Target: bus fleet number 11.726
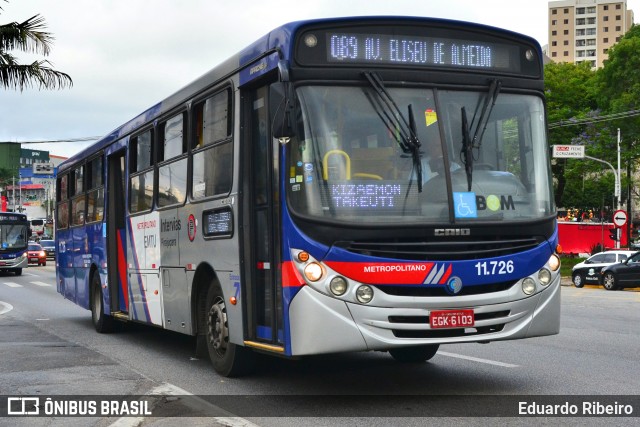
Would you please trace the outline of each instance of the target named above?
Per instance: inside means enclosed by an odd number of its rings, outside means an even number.
[[[501,261],[477,262],[475,265],[477,272],[477,276],[499,275],[506,274],[510,274],[514,272],[514,265],[512,260],[507,261]]]

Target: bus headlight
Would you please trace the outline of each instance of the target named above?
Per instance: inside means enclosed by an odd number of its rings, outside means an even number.
[[[358,287],[356,291],[356,297],[359,302],[365,304],[369,303],[372,300],[373,296],[373,290],[370,286],[366,285],[361,285],[363,286]]]
[[[323,274],[323,270],[321,266],[316,262],[311,262],[305,266],[304,270],[304,274],[307,279],[312,282],[316,282],[316,281],[320,280]]]
[[[548,261],[548,264],[552,271],[556,271],[560,268],[561,262],[559,257],[555,254],[552,254]]]
[[[544,268],[538,271],[538,278],[540,282],[543,286],[547,286],[551,281],[551,273],[548,269]]]
[[[532,278],[528,277],[522,281],[522,288],[523,292],[527,295],[531,295],[535,292],[536,286],[535,282]]]
[[[332,293],[337,296],[341,296],[342,295],[347,291],[348,285],[347,281],[342,277],[341,276],[337,276],[332,279],[331,279],[329,287]]]

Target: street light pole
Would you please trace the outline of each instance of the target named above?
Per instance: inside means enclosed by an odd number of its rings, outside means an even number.
[[[616,191],[618,210],[620,210],[622,205],[621,204],[621,181],[620,183],[621,172],[620,147],[621,137],[620,128],[618,128],[617,131],[617,178]]]
[[[584,158],[585,158],[606,164],[611,168],[614,174],[615,182],[615,186],[614,195],[617,199],[618,211],[621,205],[620,202],[620,169],[616,170],[613,165],[606,161],[589,156],[585,155]],[[615,241],[616,249],[620,249],[620,229],[616,228],[616,232],[619,239]],[[619,158],[619,150],[618,152],[618,160]]]

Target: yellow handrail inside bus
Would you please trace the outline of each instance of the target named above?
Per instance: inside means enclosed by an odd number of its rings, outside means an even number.
[[[326,182],[329,178],[328,169],[328,161],[330,156],[338,155],[344,157],[346,166],[346,180],[351,180],[351,161],[349,155],[343,150],[334,149],[329,151],[324,155],[323,160],[323,178]]]
[[[353,176],[355,178],[360,178],[378,180],[383,180],[383,178],[379,175],[375,174],[365,173],[360,172],[358,173],[354,173]]]

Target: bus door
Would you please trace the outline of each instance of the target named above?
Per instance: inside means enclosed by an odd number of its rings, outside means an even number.
[[[243,221],[245,225],[243,239],[243,256],[246,261],[244,286],[247,303],[247,335],[250,340],[271,346],[277,351],[284,347],[283,334],[283,314],[282,291],[278,277],[280,261],[278,233],[275,231],[279,229],[277,191],[278,153],[272,142],[269,120],[268,86],[249,90],[244,96],[243,117],[250,120],[245,137],[247,150],[243,155],[245,168]]]
[[[125,188],[125,149],[108,156],[107,203],[108,209],[106,218],[107,222],[107,255],[109,294],[111,303],[111,312],[127,313],[129,304],[126,253],[126,224],[125,211],[126,207]]]

